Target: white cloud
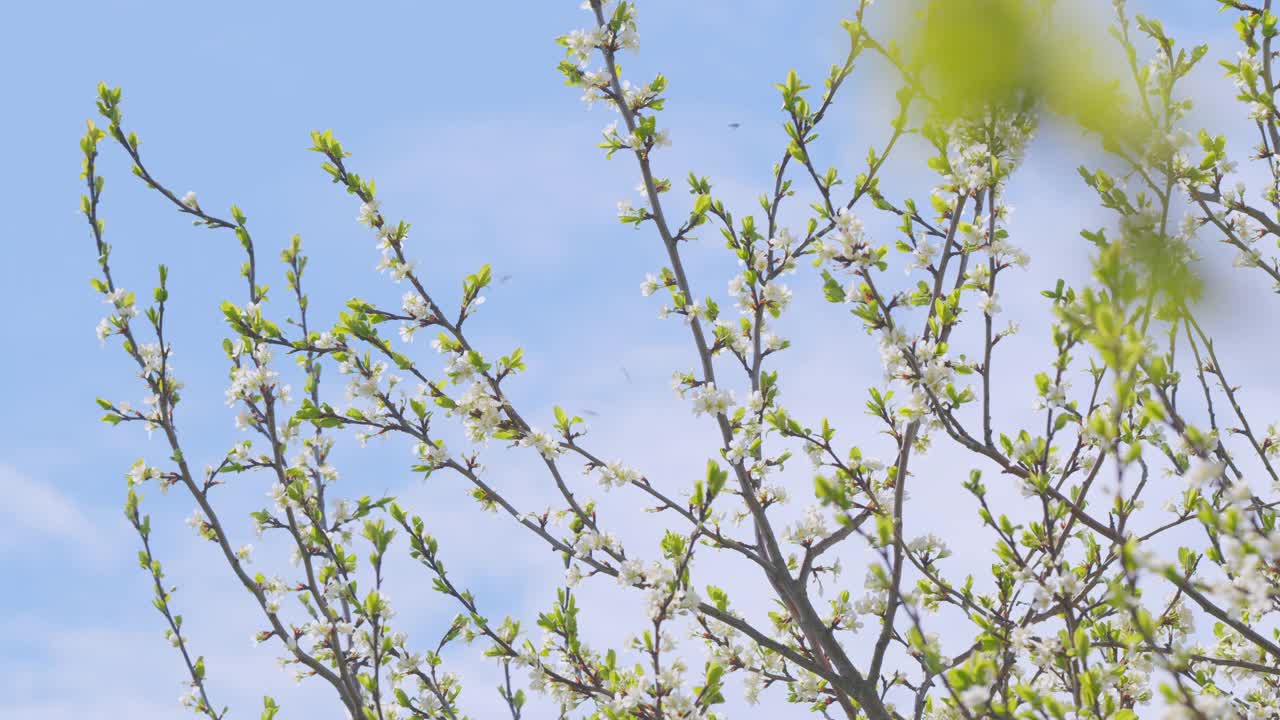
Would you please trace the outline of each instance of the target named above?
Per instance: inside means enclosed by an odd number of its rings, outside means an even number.
[[[17,703],[2,705],[0,709],[7,717],[22,718],[26,720],[77,720],[102,713],[104,707],[109,707],[111,716],[131,718],[133,720],[167,720],[175,715],[176,701],[172,705],[161,702],[145,700],[140,697],[127,697],[105,704],[101,699],[89,698],[78,700],[55,699],[51,700],[35,700],[29,703]]]
[[[88,548],[100,547],[98,529],[75,502],[47,483],[35,479],[8,465],[0,465],[0,497],[4,498],[0,506],[0,515],[4,520],[0,525],[0,552],[21,542],[31,534],[73,543]]]
[[[53,720],[87,717],[125,717],[137,720],[160,720],[185,715],[179,704],[186,676],[177,652],[162,639],[159,616],[148,612],[140,618],[106,617],[106,624],[24,615],[0,623],[0,629],[24,660],[6,665],[0,684],[0,717]],[[229,705],[235,717],[255,716],[263,694],[270,694],[299,716],[325,718],[324,710],[331,707],[330,697],[318,685],[298,686],[273,666],[272,653],[251,647],[246,635],[227,633],[227,627],[197,628],[220,614],[216,603],[187,603],[193,653],[208,659],[210,699],[219,707]]]

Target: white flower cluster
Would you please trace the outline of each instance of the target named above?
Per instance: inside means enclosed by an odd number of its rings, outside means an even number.
[[[371,401],[373,409],[381,407],[383,396],[388,395],[400,383],[401,377],[387,372],[389,366],[383,361],[373,361],[367,364],[358,364],[353,360],[349,359],[339,364],[339,373],[350,376],[346,388],[346,397],[349,402],[354,402],[362,399]]]
[[[569,59],[575,63],[582,75],[581,82],[584,89],[583,101],[589,106],[606,97],[605,93],[610,83],[610,76],[607,70],[594,70],[588,67],[595,52],[611,44],[620,50],[635,51],[639,49],[639,39],[636,22],[637,16],[635,4],[627,2],[621,8],[621,27],[615,35],[608,27],[600,25],[587,29],[574,30],[560,38],[567,50]],[[613,18],[613,12],[604,1],[602,7],[606,18]],[[584,3],[583,8],[591,10],[590,3]]]
[[[938,254],[939,250],[938,246],[929,241],[928,235],[922,235],[919,239],[915,241],[913,249],[911,253],[911,261],[905,268],[905,273],[909,273],[916,269],[926,270],[930,268]]]
[[[1222,478],[1226,468],[1225,464],[1217,460],[1211,460],[1196,454],[1191,460],[1188,470],[1183,476],[1190,488],[1203,489],[1208,485],[1215,485]]]
[[[381,221],[380,204],[376,198],[372,198],[360,206],[357,221],[361,224],[374,228]]]
[[[863,586],[866,593],[854,603],[853,608],[857,614],[878,616],[884,613],[888,605],[889,589],[888,580],[882,569],[870,567],[866,575]]]
[[[592,56],[605,40],[607,35],[607,29],[601,25],[588,29],[575,29],[563,37],[563,41],[572,58],[584,65],[590,61]]]
[[[828,534],[825,518],[821,509],[816,506],[809,506],[804,512],[803,518],[785,532],[784,538],[788,541],[799,545],[808,546],[821,539]]]
[[[200,509],[196,509],[185,521],[186,525],[191,528],[202,534],[205,532],[205,528],[208,526],[208,522],[204,514]]]
[[[729,410],[734,404],[734,396],[732,391],[719,389],[712,383],[706,383],[695,388],[691,392],[694,416],[699,416],[703,414],[727,416]]]
[[[906,382],[910,390],[908,401],[898,412],[910,420],[924,420],[924,431],[940,427],[940,421],[932,412],[930,396],[941,399],[947,386],[956,382],[958,375],[952,361],[941,344],[933,340],[924,341],[908,339],[900,330],[886,330],[882,331],[880,339],[880,353],[886,380],[891,382],[896,380]],[[921,432],[916,439],[921,443],[918,449],[924,449],[928,443],[928,432]]]
[[[443,440],[437,440],[433,442],[422,442],[415,445],[413,450],[416,457],[425,465],[432,467],[438,467],[448,461],[448,452]]]
[[[616,460],[599,467],[599,482],[601,486],[607,489],[623,487],[633,482],[640,480],[641,474],[636,470],[623,464],[621,460]]]
[[[660,89],[652,83],[636,86],[629,81],[625,80],[622,83],[624,101],[628,107],[634,110],[640,109],[657,98],[660,93]]]
[[[247,338],[241,340],[240,354],[249,355],[253,364],[242,363],[231,370],[231,383],[225,393],[227,406],[233,406],[239,402],[252,401],[276,388],[280,374],[270,367],[273,355],[267,344],[256,344]],[[287,403],[288,391],[281,387],[281,401]]]
[[[1072,385],[1069,380],[1064,379],[1057,383],[1049,382],[1044,392],[1039,393],[1034,405],[1034,409],[1040,410],[1066,407],[1068,403],[1068,394]]]
[[[871,246],[862,220],[847,209],[841,208],[835,218],[835,229],[833,234],[821,242],[817,248],[817,255],[822,262],[834,262],[850,270],[867,268],[874,259]]]
[[[485,443],[496,432],[501,421],[503,404],[492,394],[485,383],[477,381],[472,383],[464,394],[457,401],[457,406],[449,413],[462,417],[467,436],[473,443]]]
[[[998,293],[991,292],[982,294],[977,305],[980,312],[988,316],[994,316],[999,313],[1002,309],[998,301]]]
[[[104,293],[104,304],[111,305],[114,311],[112,315],[102,319],[96,327],[96,333],[100,342],[105,342],[106,338],[114,333],[132,318],[137,315],[138,311],[131,294],[123,288],[118,288],[113,291]]]
[[[1033,585],[1032,591],[1031,608],[1038,613],[1047,611],[1059,600],[1071,601],[1081,589],[1080,579],[1073,572],[1059,569],[1049,571],[1044,578],[1035,576],[1030,570],[1025,569],[1019,573],[1019,579]]]
[[[338,471],[327,459],[334,445],[335,439],[330,436],[311,436],[303,439],[302,448],[292,460],[289,468],[302,470],[307,476],[318,479],[318,482],[329,483],[336,482],[339,477]]]
[[[411,274],[416,264],[416,261],[406,260],[401,260],[389,251],[384,251],[379,263],[375,268],[380,272],[388,272],[393,281],[398,283],[402,281]]]
[[[575,558],[585,559],[596,551],[611,551],[616,552],[620,550],[621,546],[617,538],[611,533],[599,533],[589,529],[585,529],[574,537],[571,545]]]
[[[1229,611],[1238,619],[1248,617],[1255,623],[1259,617],[1276,612],[1273,599],[1276,595],[1276,585],[1280,577],[1274,567],[1275,560],[1280,557],[1280,534],[1259,532],[1252,529],[1245,529],[1237,536],[1224,534],[1219,541],[1224,560],[1223,564],[1228,576],[1214,588],[1216,594],[1230,601]]]
[[[966,281],[985,292],[989,292],[991,274],[989,265],[984,263],[979,262],[972,265],[965,273]]]
[[[785,310],[790,303],[793,294],[786,285],[776,282],[769,282],[764,288],[762,295],[763,303],[768,307],[779,312]]]
[[[187,709],[203,713],[203,702],[199,697],[199,686],[193,682],[188,681],[183,683],[186,690],[179,698],[179,702],[181,706]],[[174,636],[171,642],[177,647],[178,637]]]
[[[564,453],[565,449],[554,436],[541,430],[532,429],[517,443],[522,447],[533,447],[547,460],[553,460]]]
[[[840,592],[836,599],[830,601],[830,611],[823,616],[823,621],[832,628],[855,632],[861,628],[863,624],[849,601],[849,592]]]
[[[411,290],[402,295],[402,310],[413,321],[406,321],[399,327],[399,334],[402,341],[406,343],[412,342],[414,335],[432,315],[429,304],[416,290]]]
[[[645,279],[641,285],[641,292],[643,296],[648,297],[654,294],[660,288],[666,285],[657,277],[651,273],[647,273]],[[622,203],[619,203],[620,214],[622,211]],[[630,208],[629,203],[627,208]]]
[[[981,117],[963,118],[952,124],[947,133],[949,140],[945,153],[952,172],[946,179],[955,185],[957,191],[970,193],[987,188],[993,180],[992,174],[993,158],[1006,175],[1020,165],[1036,129],[1035,115],[994,110]],[[999,146],[993,146],[986,142],[986,138],[998,138]]]
[[[652,621],[661,618],[688,614],[697,608],[701,603],[701,599],[695,589],[690,587],[671,590],[665,589],[670,583],[664,581],[650,591],[646,599],[646,614]]]
[[[991,254],[996,260],[998,264],[1007,266],[1012,265],[1023,269],[1030,264],[1030,256],[1026,251],[1001,239],[998,239],[991,243],[989,250]]]
[[[942,559],[950,556],[951,552],[945,542],[932,533],[913,539],[908,545],[908,549],[914,554],[931,559]]]
[[[760,391],[753,391],[748,402],[749,412],[735,425],[732,438],[725,452],[725,458],[731,463],[744,465],[744,469],[757,480],[762,480],[776,469],[778,460],[760,453],[758,459],[753,449],[759,446],[763,431],[761,421],[767,406],[764,396]],[[774,501],[785,499],[785,492],[779,487],[780,494]],[[774,493],[771,489],[764,492],[766,496]]]
[[[150,479],[160,477],[162,473],[158,468],[147,465],[143,459],[139,459],[132,465],[127,477],[128,485],[131,487],[142,483]]]
[[[973,712],[981,710],[991,698],[991,694],[989,689],[982,685],[973,685],[960,692],[958,697],[961,703],[968,711]]]

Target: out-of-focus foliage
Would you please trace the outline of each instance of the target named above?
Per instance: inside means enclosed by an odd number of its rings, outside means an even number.
[[[923,90],[941,119],[952,119],[1002,107],[1007,108],[1033,103],[1092,132],[1119,139],[1132,137],[1146,129],[1130,98],[1122,94],[1114,64],[1102,61],[1097,40],[1073,30],[1088,23],[1084,14],[1091,4],[1086,2],[1057,3],[1044,0],[915,0],[911,22],[903,24],[899,40]]]
[[[914,80],[934,123],[945,126],[959,121],[1029,112],[1049,115],[1093,137],[1130,172],[1155,182],[1132,197],[1102,170],[1084,172],[1086,181],[1099,193],[1104,205],[1120,214],[1119,251],[1139,287],[1175,307],[1201,298],[1204,283],[1195,271],[1183,238],[1173,234],[1168,215],[1157,208],[1168,205],[1170,190],[1185,179],[1175,159],[1191,138],[1177,126],[1186,108],[1177,101],[1174,86],[1203,56],[1203,48],[1179,49],[1157,20],[1126,14],[1123,4],[1084,1],[1058,2],[1051,0],[915,0],[909,11],[910,22],[901,23],[895,49],[899,63]],[[1158,49],[1155,63],[1140,63],[1130,33],[1146,35]],[[1097,25],[1090,11],[1115,10],[1119,22],[1111,26],[1109,36],[1086,30]],[[1102,251],[1112,243],[1103,232],[1085,235]]]

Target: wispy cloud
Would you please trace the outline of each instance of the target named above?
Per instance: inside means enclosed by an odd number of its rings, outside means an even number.
[[[0,464],[0,496],[5,499],[0,505],[0,553],[21,543],[31,534],[76,544],[91,549],[98,545],[99,530],[74,501],[49,484],[31,477],[11,466]]]

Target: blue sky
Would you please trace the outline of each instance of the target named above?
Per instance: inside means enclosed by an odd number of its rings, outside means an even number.
[[[680,488],[689,484],[710,451],[710,433],[669,393],[669,374],[693,363],[681,325],[655,321],[656,306],[635,291],[644,274],[662,264],[655,236],[616,224],[614,203],[634,196],[635,168],[622,157],[608,162],[594,146],[611,113],[585,109],[557,77],[555,36],[587,22],[576,1],[495,2],[255,3],[23,2],[8,9],[0,43],[7,107],[0,120],[8,169],[0,180],[8,222],[0,274],[11,303],[7,349],[0,356],[9,410],[0,416],[0,556],[10,587],[0,601],[0,716],[51,720],[75,717],[173,717],[181,678],[134,560],[134,539],[119,512],[125,470],[139,455],[164,456],[141,432],[98,423],[94,397],[138,400],[138,387],[118,349],[101,350],[92,330],[104,310],[89,285],[94,253],[78,207],[79,139],[100,79],[124,88],[125,126],[139,133],[150,168],[176,191],[196,190],[206,209],[240,204],[267,259],[296,231],[312,257],[310,285],[317,318],[331,317],[350,295],[394,301],[399,290],[375,273],[376,255],[347,195],[327,183],[308,147],[308,130],[331,127],[353,154],[352,167],[376,179],[388,214],[414,221],[413,249],[430,283],[452,298],[462,275],[489,261],[508,281],[496,287],[472,328],[481,347],[497,352],[523,345],[531,372],[514,387],[517,399],[546,425],[552,402],[593,412],[598,445]],[[792,66],[812,80],[843,55],[838,21],[850,8],[846,1],[652,0],[641,3],[642,52],[624,66],[640,79],[660,70],[672,80],[665,123],[676,146],[658,160],[660,172],[678,181],[691,169],[712,178],[721,197],[747,213],[784,145],[773,84]],[[101,166],[108,180],[103,210],[118,272],[127,288],[148,288],[160,261],[172,266],[174,360],[188,387],[181,425],[190,445],[210,457],[238,437],[222,400],[219,300],[240,297],[238,247],[231,238],[192,227],[134,181],[116,148],[107,147]],[[434,477],[428,486],[407,472],[408,450],[395,446],[342,452],[344,493],[391,493],[416,503],[437,528],[451,565],[498,612],[530,613],[550,600],[558,564],[497,517],[477,517],[458,483]],[[271,651],[249,646],[251,609],[211,554],[180,525],[192,505],[176,494],[148,499],[160,529],[158,554],[169,562],[197,650],[208,655],[213,695],[245,718],[268,689],[285,699],[285,717],[332,717],[323,687],[294,684],[274,669]],[[821,303],[817,285],[803,273],[795,279],[794,350],[779,362],[803,371],[789,388],[789,406],[842,416],[856,433],[862,389],[880,378],[872,344],[850,321]],[[1050,132],[1015,187],[1018,222],[1033,257],[1027,291],[1085,271],[1078,229],[1105,223],[1073,173],[1075,146]],[[853,175],[870,145],[882,144],[890,98],[875,74],[857,75],[827,128],[827,162]],[[1229,29],[1207,0],[1130,3],[1160,15],[1180,39],[1214,41],[1210,59],[1228,56]],[[391,591],[412,627],[440,627],[453,613],[403,564],[404,583]],[[533,504],[547,497],[533,465],[493,447],[485,455],[500,484]],[[734,269],[710,233],[689,254],[696,285],[720,294]],[[1211,99],[1196,119],[1234,131],[1242,126],[1217,71],[1210,67],[1193,80]],[[1014,364],[1028,378],[1044,360],[1042,337],[1030,333]],[[471,693],[479,709],[492,700],[487,665],[463,658],[458,667],[483,679]],[[890,173],[885,185],[924,200],[929,187],[918,173]],[[261,487],[229,489],[227,503],[247,510],[261,503]],[[1227,317],[1227,333],[1245,337],[1265,326],[1265,319]],[[1010,308],[1026,325],[1038,317],[1034,308]],[[1246,375],[1265,369],[1246,353]],[[936,498],[962,497],[939,484]],[[908,144],[903,158],[923,157]]]

